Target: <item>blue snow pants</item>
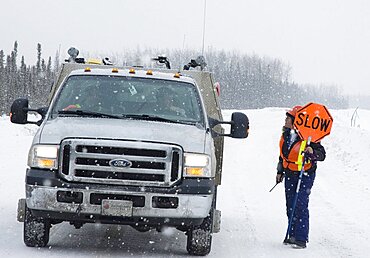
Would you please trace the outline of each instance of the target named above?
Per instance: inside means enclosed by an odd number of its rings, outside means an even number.
[[[299,241],[308,241],[309,225],[309,210],[308,208],[309,198],[316,174],[316,172],[307,174],[303,174],[295,210],[291,229],[289,233],[289,238],[294,238]],[[295,196],[298,181],[299,177],[299,173],[295,173],[287,172],[285,176],[285,185],[286,205],[287,209],[288,223],[292,212],[292,208]]]

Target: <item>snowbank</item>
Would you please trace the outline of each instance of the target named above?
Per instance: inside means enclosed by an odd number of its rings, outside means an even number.
[[[285,116],[285,109],[277,108],[267,108],[258,110],[244,110],[250,119],[250,135],[248,139],[240,140],[225,138],[223,183],[219,189],[218,207],[222,212],[221,232],[214,235],[212,252],[209,257],[356,257],[368,257],[367,248],[370,237],[370,224],[367,219],[370,212],[370,177],[367,163],[370,149],[370,111],[358,109],[357,127],[351,127],[351,118],[354,110],[331,110],[334,122],[331,135],[321,141],[327,151],[327,159],[319,165],[310,201],[310,240],[307,250],[296,250],[282,244],[287,225],[284,200],[284,190],[282,185],[278,185],[273,192],[269,193],[269,189],[274,185],[278,151],[278,143]],[[186,256],[185,245],[186,239],[184,233],[169,229],[162,233],[154,232],[140,233],[128,227],[111,225],[86,225],[78,231],[65,222],[52,227],[49,248],[28,248],[24,246],[22,238],[22,224],[16,221],[17,200],[24,196],[24,178],[28,150],[37,127],[33,125],[24,126],[11,124],[6,117],[0,117],[0,155],[1,159],[0,166],[1,175],[0,188],[1,203],[0,208],[0,257],[33,257],[120,257],[126,255],[136,257],[149,256],[153,257],[174,256]],[[224,113],[225,120],[229,119],[232,111],[227,109]]]

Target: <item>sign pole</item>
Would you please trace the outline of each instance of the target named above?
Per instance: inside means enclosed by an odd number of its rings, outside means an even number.
[[[292,223],[296,206],[298,198],[300,187],[304,171],[305,159],[304,154],[303,152],[303,156],[302,167],[299,174],[299,177],[296,189],[295,196],[293,201],[292,210],[289,219],[288,228],[285,237],[284,242],[288,241],[289,233],[290,232],[292,227]],[[309,136],[307,141],[307,145],[305,146],[309,146],[311,141],[311,136]]]

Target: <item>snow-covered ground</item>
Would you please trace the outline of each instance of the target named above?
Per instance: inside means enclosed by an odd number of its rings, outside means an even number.
[[[221,232],[214,235],[212,251],[208,257],[369,257],[368,250],[370,238],[370,178],[368,162],[370,151],[370,111],[359,110],[355,128],[351,126],[351,117],[354,110],[331,110],[334,120],[332,133],[322,141],[327,151],[327,159],[319,165],[316,179],[310,199],[310,241],[307,249],[299,250],[282,245],[287,226],[283,185],[279,185],[270,193],[269,189],[275,184],[275,175],[278,156],[278,143],[285,115],[285,109],[277,108],[244,111],[250,118],[250,135],[248,139],[242,140],[226,138],[225,142],[223,182],[219,190],[218,208],[222,210],[222,225]],[[159,233],[155,231],[140,233],[127,226],[105,225],[85,225],[78,230],[66,223],[58,224],[51,229],[51,238],[47,248],[28,248],[22,242],[22,224],[16,221],[17,200],[24,196],[24,176],[28,151],[36,126],[30,125],[23,126],[10,124],[7,117],[0,118],[0,176],[0,257],[120,257],[124,256],[139,257],[188,256],[185,249],[186,239],[184,233],[171,229]],[[232,111],[224,111],[225,119],[229,118]]]

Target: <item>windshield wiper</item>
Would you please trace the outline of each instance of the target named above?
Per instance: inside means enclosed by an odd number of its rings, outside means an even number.
[[[135,114],[122,114],[122,117],[131,119],[146,120],[156,121],[172,123],[190,125],[195,125],[200,124],[197,122],[182,120],[178,120],[170,119],[159,116],[155,116],[144,114],[139,115]]]
[[[60,110],[59,109],[58,114],[67,115],[74,115],[92,117],[104,118],[125,119],[123,118],[131,119],[144,120],[157,121],[173,123],[187,124],[190,125],[195,125],[198,123],[187,121],[170,119],[158,116],[154,116],[145,114],[122,114],[121,116],[108,114],[83,110]]]
[[[197,123],[186,121],[170,119],[158,116],[149,115],[145,114],[139,114],[141,115],[135,114],[122,114],[122,117],[125,118],[142,120],[146,120],[157,121],[174,123],[189,124],[194,125]]]
[[[155,116],[144,114],[122,114],[123,119],[124,118],[128,118],[142,120],[148,120],[157,121],[170,122],[175,123],[179,122],[177,120],[173,120],[157,116]]]
[[[73,115],[84,116],[92,117],[105,118],[110,118],[121,119],[121,117],[120,116],[112,115],[104,113],[95,112],[82,110],[59,110],[58,113],[59,114]]]

